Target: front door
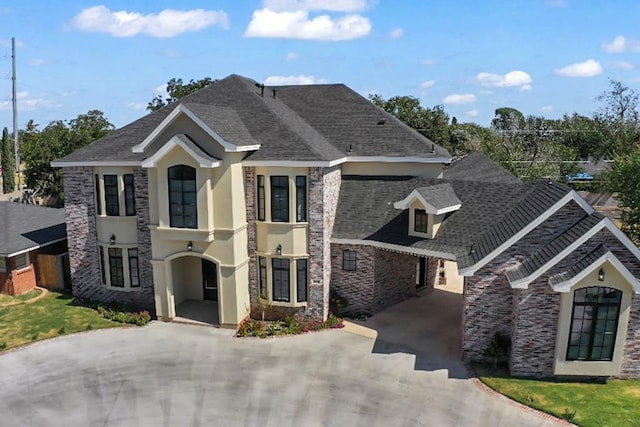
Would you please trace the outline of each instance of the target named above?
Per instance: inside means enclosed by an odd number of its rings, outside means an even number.
[[[203,299],[205,300],[218,301],[218,293],[217,270],[217,265],[214,263],[205,259],[201,259],[202,266],[203,288]]]
[[[416,289],[420,289],[426,286],[427,269],[426,258],[424,257],[419,257],[417,269]]]

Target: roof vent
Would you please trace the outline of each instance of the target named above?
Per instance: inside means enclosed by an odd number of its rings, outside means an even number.
[[[348,153],[351,153],[352,151],[352,144],[349,145]]]
[[[384,119],[379,119],[377,123],[377,125],[384,125],[386,123],[386,119],[382,118]]]
[[[435,154],[435,144],[432,144],[431,151],[432,154]]]
[[[274,87],[272,90],[273,97],[275,100],[276,96],[276,90]]]
[[[264,84],[256,83],[255,82],[255,86],[260,88],[261,90],[260,96],[264,96],[264,90],[265,86]]]

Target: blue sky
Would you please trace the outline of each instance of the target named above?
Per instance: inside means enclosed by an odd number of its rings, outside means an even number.
[[[91,109],[100,109],[118,128],[145,114],[145,106],[170,78],[221,78],[234,72],[266,83],[345,83],[363,95],[378,93],[386,98],[395,95],[412,95],[420,98],[424,106],[444,105],[446,111],[460,121],[473,121],[488,126],[496,108],[509,105],[525,113],[555,118],[574,111],[589,115],[600,106],[594,99],[608,87],[608,78],[620,80],[636,90],[640,85],[640,30],[637,24],[640,8],[638,0],[601,1],[597,0],[460,0],[456,2],[429,0],[283,0],[85,1],[17,0],[0,3],[0,113],[0,126],[11,126],[11,36],[17,39],[19,127],[32,118],[43,127],[52,120],[68,120]]]

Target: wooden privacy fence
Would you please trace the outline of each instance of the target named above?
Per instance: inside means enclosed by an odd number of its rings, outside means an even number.
[[[66,283],[70,283],[68,271],[68,253],[56,255],[38,254],[38,285],[48,289],[62,289],[66,287]]]

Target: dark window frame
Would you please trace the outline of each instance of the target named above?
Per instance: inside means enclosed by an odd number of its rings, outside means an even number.
[[[264,299],[268,299],[268,293],[267,288],[268,290],[267,275],[267,266],[265,257],[258,257],[259,283],[259,288],[260,298]]]
[[[125,206],[125,216],[136,216],[135,205],[135,198],[134,175],[132,174],[124,174],[123,177],[124,186]]]
[[[198,217],[197,212],[198,208],[197,197],[197,172],[195,168],[185,165],[175,165],[167,169],[167,174],[169,190],[169,211],[170,227],[175,228],[181,228],[198,229]],[[185,214],[186,207],[190,207],[193,211],[193,214]],[[173,189],[179,183],[180,190]],[[188,178],[180,177],[172,177],[172,175],[177,176],[188,176]],[[189,198],[192,198],[193,204],[189,203]],[[185,187],[193,187],[192,191]],[[187,195],[193,195],[188,198]]]
[[[99,174],[95,174],[95,179],[96,211],[97,215],[102,215],[102,195],[100,183]]]
[[[347,249],[343,251],[343,271],[357,271],[357,251]]]
[[[592,286],[578,289],[574,293],[566,357],[568,361],[600,362],[605,361],[612,361],[615,348],[623,292],[615,288],[599,286]],[[607,336],[612,336],[609,345],[605,343]],[[586,355],[581,355],[582,350],[586,350]],[[614,309],[612,315],[610,309]]]
[[[106,269],[104,251],[104,247],[102,246],[98,246],[99,252],[100,263],[101,275],[102,284],[105,285],[107,284],[106,275]]]
[[[300,259],[296,259],[296,302],[300,303],[308,301],[308,261],[305,257]]]
[[[122,248],[115,248],[111,247],[108,248],[110,276],[110,286],[115,287],[124,288],[124,273],[122,253]]]
[[[275,175],[270,177],[270,188],[271,192],[270,196],[271,206],[271,222],[290,222],[289,201],[289,176],[279,176]]]
[[[14,270],[20,270],[28,268],[30,265],[30,258],[28,253],[24,252],[13,257]],[[24,262],[19,264],[18,262],[19,258],[24,260]]]
[[[130,286],[132,288],[136,288],[140,287],[140,280],[139,257],[138,248],[128,248],[127,252],[129,264],[129,268]]]
[[[414,231],[421,233],[428,233],[428,215],[424,209],[414,209]]]
[[[257,219],[261,221],[265,221],[265,205],[266,201],[265,190],[265,175],[257,175]]]
[[[104,188],[105,198],[105,212],[107,216],[120,216],[119,205],[118,175],[109,174],[105,174],[103,177]]]
[[[295,176],[296,190],[296,222],[307,222],[307,176]]]
[[[287,303],[291,302],[291,288],[290,259],[286,258],[272,258],[272,300],[278,302],[285,302]]]

